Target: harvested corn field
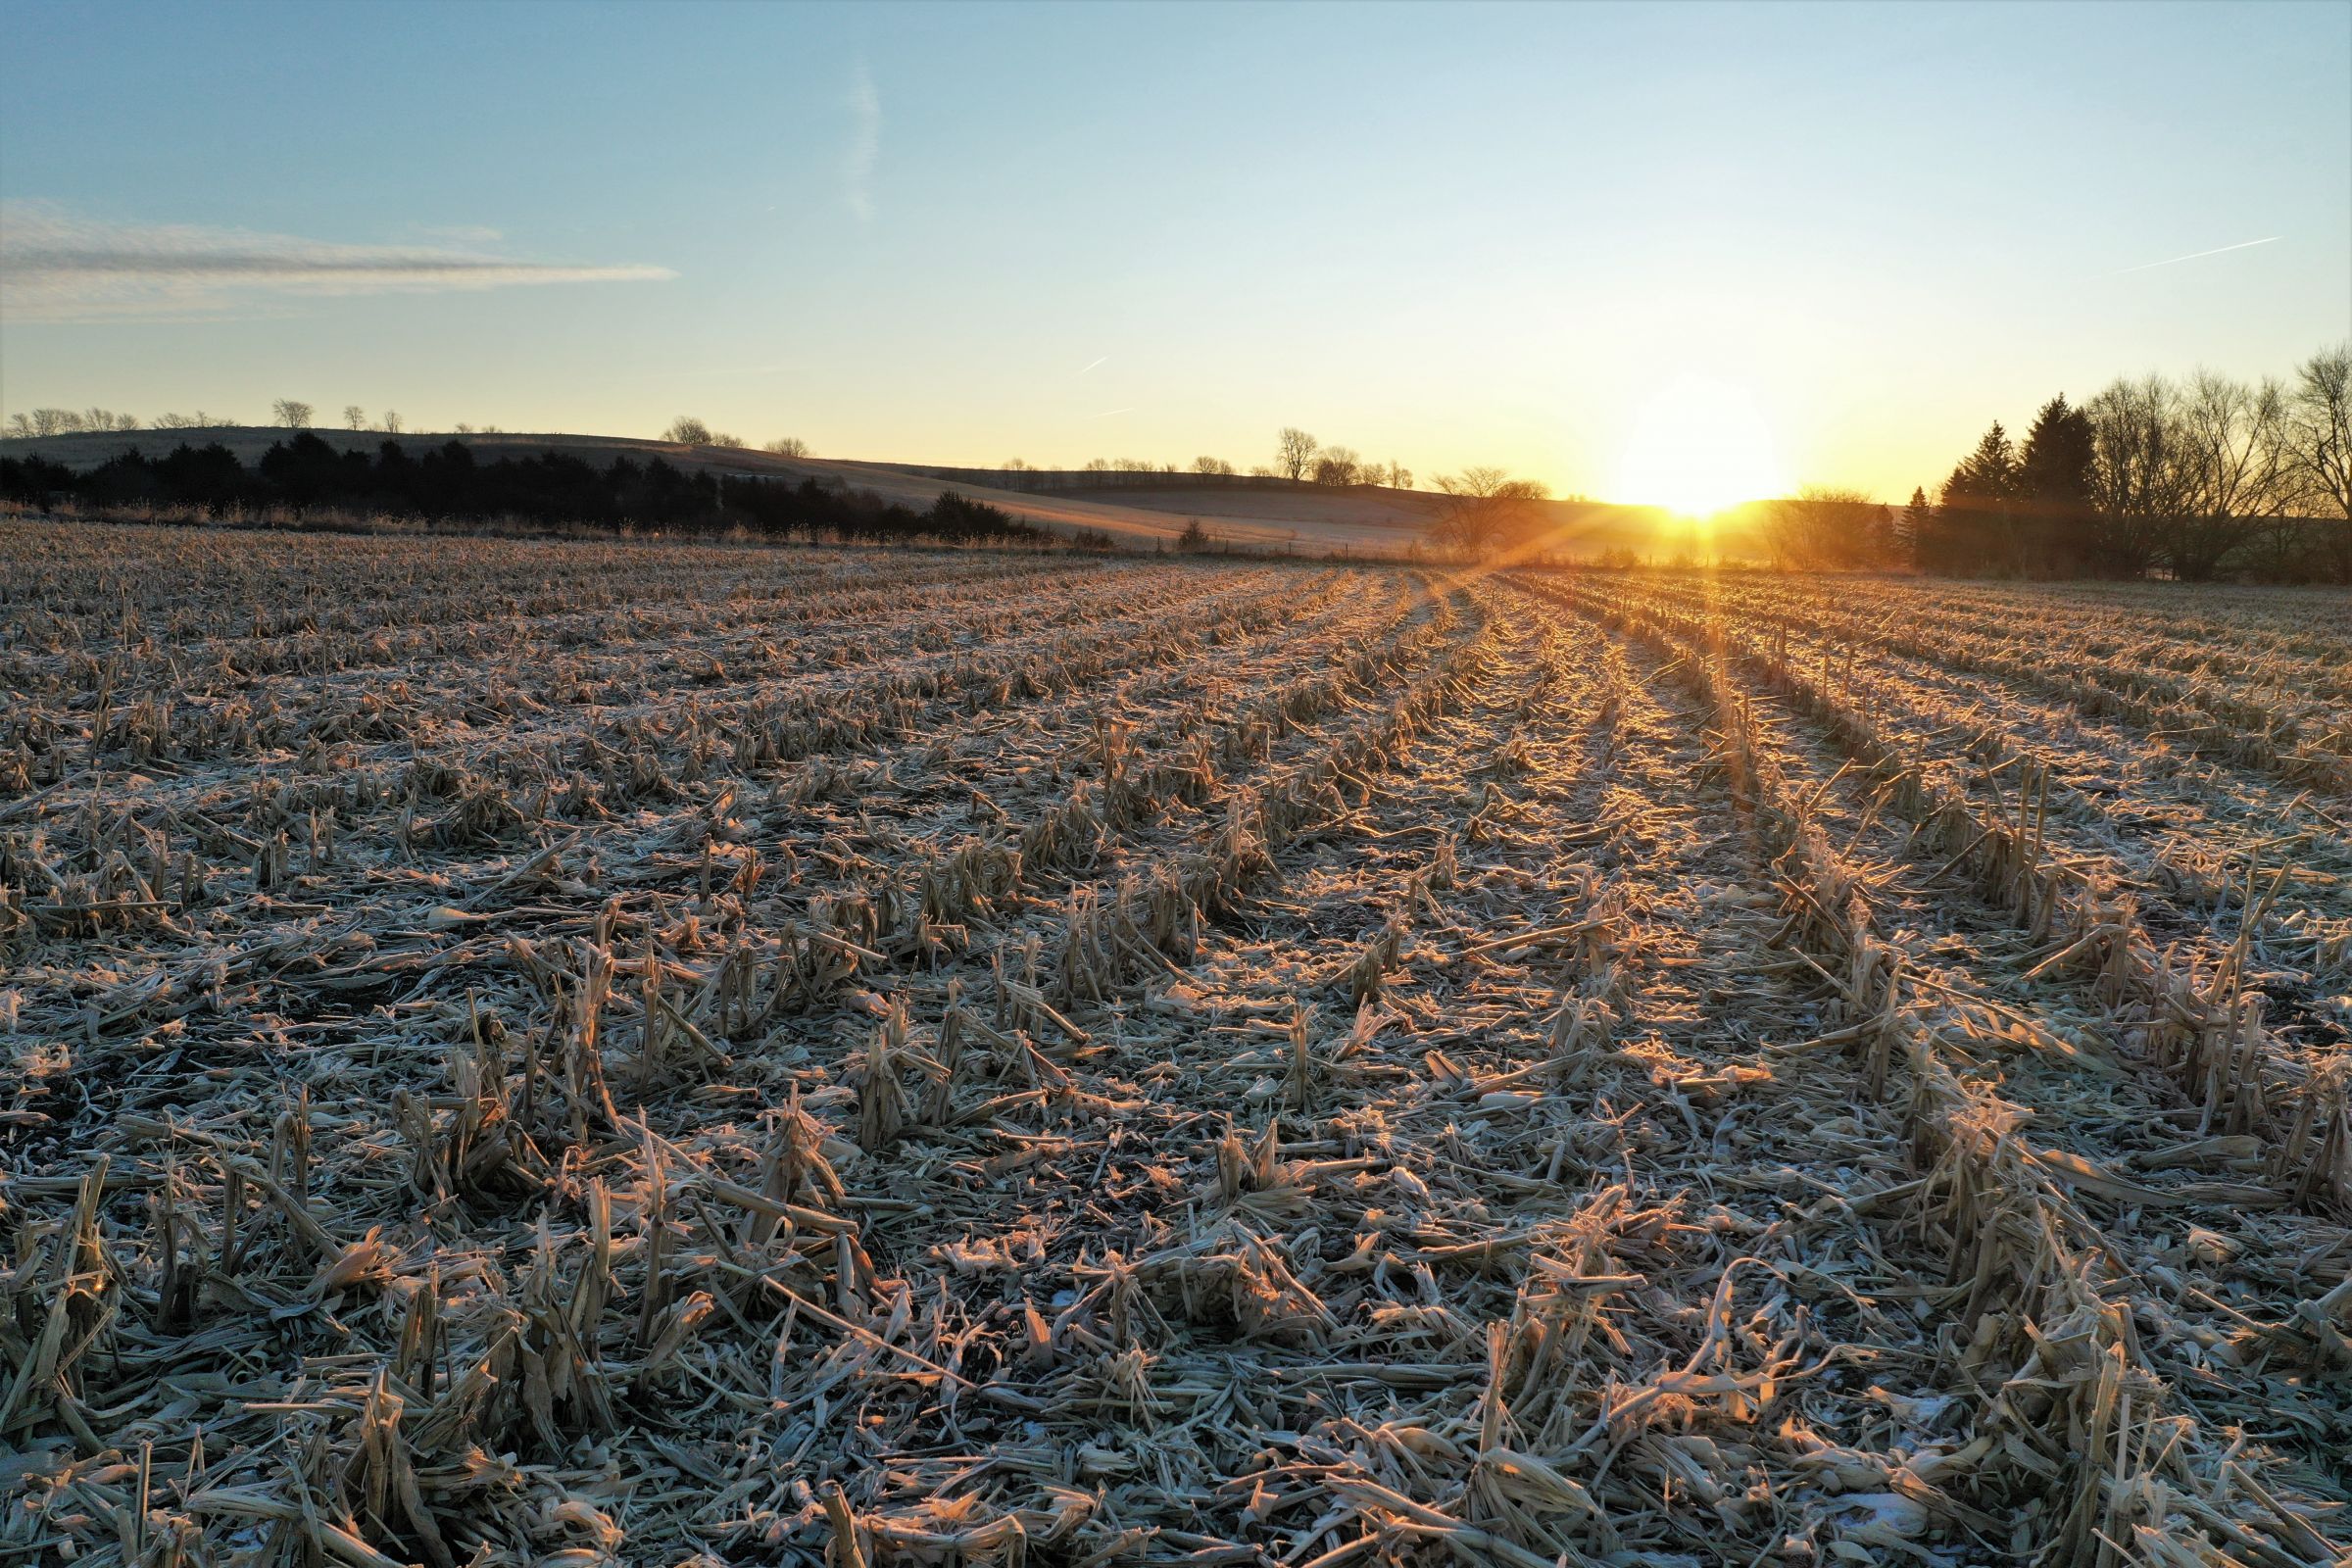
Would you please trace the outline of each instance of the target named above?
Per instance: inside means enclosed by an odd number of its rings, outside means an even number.
[[[339,538],[0,523],[0,1563],[1287,1564],[2328,1564],[2352,1538],[2352,1146],[2344,1056],[2352,999],[2352,614],[2338,597],[1658,576]]]

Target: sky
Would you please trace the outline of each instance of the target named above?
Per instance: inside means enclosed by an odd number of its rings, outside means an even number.
[[[399,411],[407,426],[653,435],[683,413],[755,442],[795,434],[821,456],[941,464],[1078,466],[1095,457],[1267,463],[1286,423],[1421,474],[1494,464],[1570,493],[1644,502],[1694,438],[1743,452],[1739,481],[1852,485],[1893,501],[1937,482],[1993,417],[2021,429],[2043,400],[2149,369],[2277,373],[2352,332],[2352,4],[1605,6],[483,4],[0,4],[12,65],[0,108],[0,413],[45,405],[265,419],[273,398]]]

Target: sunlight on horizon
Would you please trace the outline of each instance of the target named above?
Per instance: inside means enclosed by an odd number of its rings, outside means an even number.
[[[1703,519],[1740,503],[1781,495],[1788,486],[1788,472],[1773,431],[1750,395],[1739,387],[1703,376],[1682,376],[1660,388],[1645,402],[1620,460],[1615,499],[1626,504],[1661,506],[1684,515]]]

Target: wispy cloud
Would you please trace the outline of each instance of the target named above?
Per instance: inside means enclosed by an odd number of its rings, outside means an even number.
[[[506,286],[667,279],[677,274],[662,267],[578,265],[519,259],[444,246],[342,244],[279,234],[199,226],[118,223],[86,219],[44,205],[11,203],[0,209],[0,317],[12,321],[71,321],[144,317],[218,317],[252,308],[273,296],[322,297],[400,292],[476,291]]]
[[[2117,276],[2224,254],[2276,242],[2283,236],[2270,236],[2122,269],[2100,275],[2107,277]]]
[[[879,155],[883,117],[880,97],[867,66],[860,61],[854,76],[849,102],[850,116],[850,136],[845,153],[844,172],[847,200],[852,213],[861,221],[870,221],[874,215],[872,181]]]

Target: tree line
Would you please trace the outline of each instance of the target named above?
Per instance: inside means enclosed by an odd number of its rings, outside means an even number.
[[[46,407],[10,414],[0,431],[12,439],[44,438],[70,434],[132,432],[147,428],[169,430],[239,427],[240,420],[201,411],[164,414],[146,421],[131,414],[96,407],[80,410]],[[389,408],[372,416],[360,405],[352,404],[343,409],[343,428],[356,432],[375,430],[396,436],[404,430],[403,416]],[[308,402],[281,398],[272,402],[271,424],[288,429],[315,428],[315,406]],[[462,422],[453,427],[457,433],[476,433],[476,426]],[[484,425],[480,433],[499,433],[496,426]]]
[[[1393,460],[1385,465],[1364,460],[1352,449],[1343,446],[1324,446],[1310,433],[1296,427],[1285,427],[1278,433],[1276,462],[1269,470],[1251,470],[1332,487],[1345,487],[1361,484],[1405,489],[1413,488],[1413,473]]]
[[[1284,427],[1278,434],[1274,461],[1250,467],[1247,475],[1257,478],[1283,478],[1329,487],[1379,486],[1400,489],[1413,489],[1414,472],[1394,460],[1384,463],[1365,460],[1352,448],[1323,445],[1313,435],[1296,427]],[[1185,474],[1231,477],[1244,472],[1231,461],[1211,455],[1200,455],[1188,465],[1132,458],[1093,458],[1076,471],[1088,472]],[[1037,472],[1040,466],[1016,457],[998,466],[1004,472]]]
[[[657,530],[709,537],[743,531],[760,537],[1043,545],[1061,541],[999,509],[947,491],[922,512],[862,491],[786,480],[686,472],[658,457],[641,464],[622,456],[602,466],[557,452],[479,463],[469,447],[454,441],[414,453],[387,439],[374,452],[341,451],[308,430],[273,444],[249,467],[219,442],[199,448],[184,442],[158,459],[131,450],[82,473],[37,456],[0,459],[0,500],[46,511],[68,500],[88,514],[223,519],[281,514],[300,521],[384,515],[462,523],[523,522],[544,526]],[[1080,538],[1082,545],[1107,545],[1107,539]]]
[[[661,439],[669,443],[742,450],[748,449],[748,442],[733,434],[714,430],[699,417],[680,415],[663,430]],[[774,455],[790,458],[806,458],[811,454],[807,441],[797,437],[782,437],[762,443],[760,450]]]
[[[2352,343],[2314,354],[2285,380],[2270,377],[2251,383],[2204,369],[2180,380],[2158,374],[2117,380],[2080,406],[2059,395],[2041,406],[2021,443],[1997,420],[1954,468],[1933,503],[1921,486],[1883,540],[1848,532],[1794,552],[1798,565],[1869,565],[1873,549],[1939,574],[2136,578],[2160,572],[2189,582],[2235,576],[2259,580],[2352,582]]]

